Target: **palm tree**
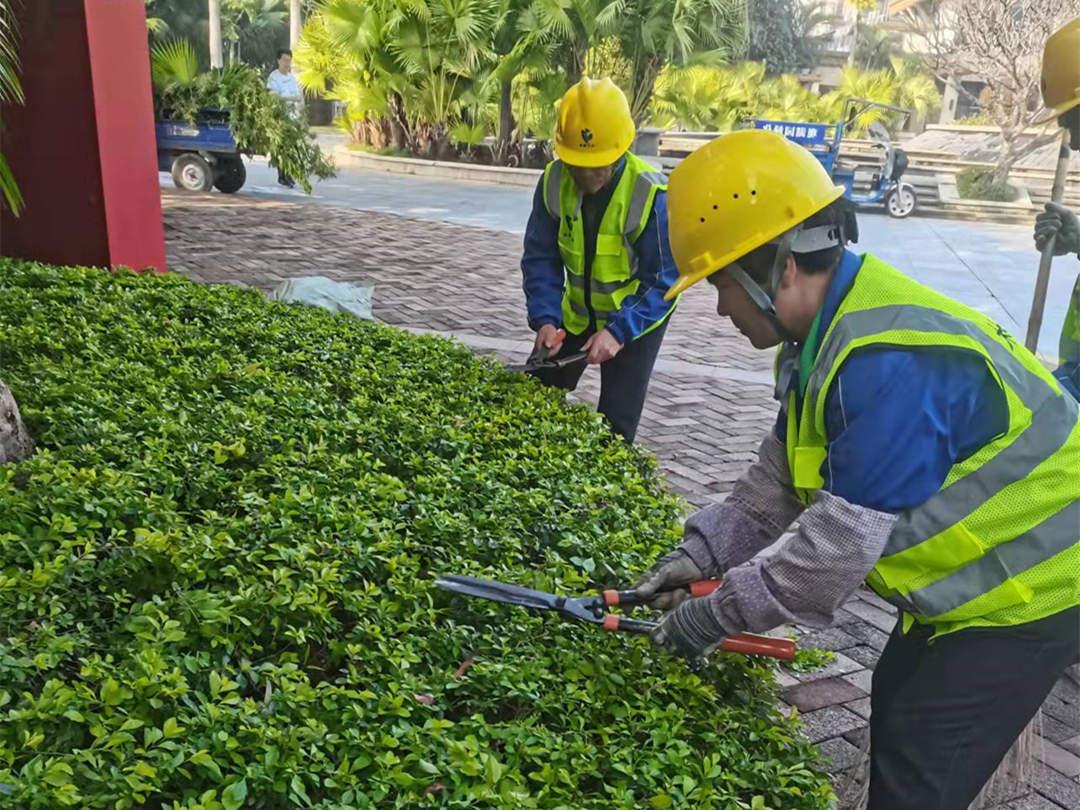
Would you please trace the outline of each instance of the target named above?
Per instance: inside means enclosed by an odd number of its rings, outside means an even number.
[[[724,64],[745,53],[749,28],[746,0],[617,0],[617,15],[620,21],[619,35],[624,53],[631,62],[630,93],[631,112],[638,123],[646,118],[657,78],[665,65],[685,66],[693,64]]]
[[[719,70],[702,66],[693,66],[681,69],[669,67],[662,72],[657,81],[652,104],[652,123],[665,129],[677,125],[684,129],[694,131],[708,131],[721,128],[724,112],[723,78]]]
[[[574,84],[582,78],[586,59],[590,49],[608,37],[617,34],[622,23],[621,17],[631,0],[533,0],[524,18],[530,29],[548,32],[560,43],[556,53],[558,65],[565,73],[568,84]]]
[[[222,0],[222,34],[224,42],[228,43],[229,61],[232,65],[241,61],[245,44],[254,45],[254,49],[265,54],[273,49],[272,44],[278,30],[285,26],[287,13],[281,0]],[[267,49],[267,39],[272,47]]]
[[[916,120],[925,121],[932,112],[940,108],[942,98],[933,79],[916,61],[893,56],[890,61],[896,84],[896,93],[894,104],[912,110]]]
[[[448,130],[461,119],[462,97],[496,60],[490,37],[497,26],[500,12],[500,0],[372,0],[362,3],[357,0],[330,0],[318,10],[328,43],[344,52],[346,65],[341,87],[335,87],[335,93],[351,95],[353,101],[385,102],[385,107],[363,111],[391,118],[395,146],[406,146],[414,151],[424,149],[438,152],[446,148]]]
[[[0,0],[0,103],[9,104],[22,104],[24,99],[19,76],[19,62],[17,50],[17,32],[14,11],[9,0]],[[23,199],[11,169],[5,157],[0,152],[0,192],[9,209],[17,216],[23,207]]]
[[[155,0],[145,0],[147,19],[147,29],[149,33],[157,37],[167,34],[169,30],[169,26],[163,18],[152,16],[153,11],[152,8]]]
[[[872,11],[878,9],[880,6],[879,0],[847,0],[855,8],[855,19],[852,32],[852,42],[848,59],[848,64],[854,67],[856,56],[857,44],[859,40],[860,32],[861,16],[864,11]]]

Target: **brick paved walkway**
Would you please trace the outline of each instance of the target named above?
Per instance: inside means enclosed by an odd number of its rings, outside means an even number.
[[[452,334],[478,351],[521,362],[531,348],[518,267],[521,238],[503,233],[366,212],[290,203],[166,192],[164,202],[169,261],[172,269],[204,282],[228,282],[269,289],[288,277],[316,275],[375,284],[375,315],[383,321],[411,329]],[[775,418],[770,379],[771,355],[752,350],[730,325],[712,313],[713,296],[699,286],[687,294],[669,329],[652,381],[638,439],[653,451],[671,486],[697,506],[724,499],[736,478],[755,457],[756,446]],[[896,618],[891,607],[865,589],[850,600],[836,627],[821,632],[799,627],[800,644],[836,651],[836,663],[817,673],[780,676],[784,702],[799,709],[810,736],[829,760],[844,806],[853,805],[852,791],[864,766],[871,672]],[[1080,684],[1066,676],[1046,702],[1037,766],[1027,783],[1012,789],[996,785],[988,806],[1007,810],[1080,810]],[[600,376],[590,369],[577,395],[595,404]]]

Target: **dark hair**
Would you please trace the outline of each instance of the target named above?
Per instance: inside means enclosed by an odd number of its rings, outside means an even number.
[[[287,49],[283,49],[278,51],[277,58],[279,60],[284,56],[292,57],[293,55],[291,50]]]
[[[853,204],[841,197],[803,222],[806,227],[831,226],[842,228],[848,241],[857,241],[858,237],[857,225]],[[845,247],[839,245],[830,248],[809,253],[799,253],[793,254],[800,269],[809,274],[832,271],[839,263]],[[767,244],[756,249],[739,260],[738,264],[756,281],[762,284],[766,283],[776,255],[776,245]]]

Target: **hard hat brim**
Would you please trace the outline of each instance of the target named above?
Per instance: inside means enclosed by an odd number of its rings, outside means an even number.
[[[664,300],[669,301],[680,295],[695,284],[721,270],[755,250],[780,236],[793,226],[783,222],[775,232],[765,231],[750,242],[735,247],[712,262],[705,268],[688,275],[681,274],[665,295]],[[807,219],[842,197],[845,191],[844,186],[835,186],[823,206],[807,214]]]
[[[1057,120],[1061,116],[1080,105],[1080,91],[1078,95],[1073,99],[1054,108],[1043,117],[1033,123],[1032,126],[1041,126]]]
[[[628,150],[633,140],[624,147],[604,150],[585,150],[577,149],[556,143],[555,148],[556,155],[565,165],[583,168],[597,168],[611,165],[617,162]]]

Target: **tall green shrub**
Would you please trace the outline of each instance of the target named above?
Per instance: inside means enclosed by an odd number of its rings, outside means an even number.
[[[646,643],[516,609],[453,597],[430,586],[439,572],[471,573],[573,594],[628,580],[677,539],[677,501],[664,493],[650,460],[612,437],[594,414],[451,343],[310,309],[265,302],[255,291],[196,285],[178,277],[137,276],[5,262],[0,265],[0,364],[41,447],[30,460],[0,468],[0,806],[24,808],[416,808],[420,807],[826,809],[831,791],[810,766],[813,750],[774,709],[769,664],[726,656],[697,673]]]

